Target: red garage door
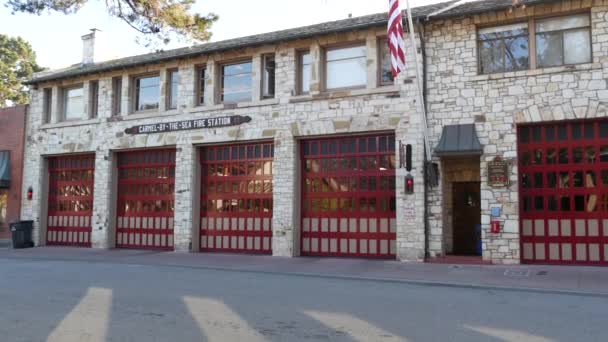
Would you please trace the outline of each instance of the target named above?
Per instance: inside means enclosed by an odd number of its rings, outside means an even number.
[[[585,264],[608,265],[608,118],[600,120],[531,125],[518,127],[519,160],[520,220],[522,261],[528,263]]]
[[[252,143],[250,144],[205,147],[201,151],[201,212],[200,245],[201,251],[217,251],[271,254],[273,197],[272,186],[272,168],[274,152],[273,143]]]
[[[48,159],[49,182],[48,201],[47,236],[47,245],[63,245],[91,247],[91,233],[93,201],[95,154],[64,157],[53,157]]]
[[[116,247],[123,248],[154,249],[173,250],[174,193],[175,169],[175,150],[153,150],[119,153],[118,158],[117,232],[116,239]]]
[[[387,135],[333,138],[305,141],[301,143],[302,173],[302,204],[301,255],[332,256],[344,256],[394,258],[396,251],[395,170],[395,135]]]

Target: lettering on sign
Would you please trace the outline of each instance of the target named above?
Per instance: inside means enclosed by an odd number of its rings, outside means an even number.
[[[416,215],[416,209],[414,203],[407,202],[405,203],[404,212],[404,218],[410,220],[415,219]]]
[[[500,157],[496,157],[494,160],[488,163],[488,184],[493,187],[505,187],[509,185],[509,167],[508,162],[504,161]]]
[[[212,118],[206,118],[173,122],[149,124],[145,125],[138,125],[125,129],[125,133],[130,134],[148,134],[169,132],[210,128],[216,128],[240,125],[241,124],[250,122],[252,120],[250,116],[245,116],[235,115],[237,116],[232,116]]]

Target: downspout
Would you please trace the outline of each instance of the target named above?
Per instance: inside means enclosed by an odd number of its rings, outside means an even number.
[[[429,238],[430,232],[429,209],[428,207],[429,203],[429,182],[428,178],[429,172],[428,168],[429,166],[429,160],[425,152],[423,172],[425,178],[424,185],[424,229],[425,233],[424,250],[425,261],[430,255],[430,245]],[[422,64],[422,87],[423,101],[424,108],[428,108],[427,93],[427,67],[426,60],[425,41],[424,37],[425,33],[424,28],[424,23],[418,18],[416,22],[417,30],[419,34]]]

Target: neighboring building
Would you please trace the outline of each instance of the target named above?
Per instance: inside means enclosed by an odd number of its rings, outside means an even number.
[[[17,106],[8,108],[0,108],[0,240],[6,239],[10,238],[9,224],[19,220],[21,205],[21,194],[23,167],[23,158],[25,134],[26,106]]]
[[[395,80],[391,79],[385,41],[386,13],[93,64],[85,52],[84,64],[34,77],[32,84],[23,190],[33,187],[33,200],[24,203],[21,217],[34,219],[38,244],[51,244],[209,252],[220,251],[296,256],[303,255],[377,257],[417,260],[449,254],[475,255],[481,234],[483,260],[498,263],[608,264],[608,21],[608,0],[554,1],[528,0],[524,7],[512,8],[510,0],[486,0],[461,5],[451,2],[413,9],[422,39],[417,36],[427,112],[427,122],[433,165],[424,163],[424,133],[412,47],[406,39],[408,70]],[[413,147],[413,193],[406,192],[401,143]],[[425,167],[438,171],[440,181],[425,176]]]

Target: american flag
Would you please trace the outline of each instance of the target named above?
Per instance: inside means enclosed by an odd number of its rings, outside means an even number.
[[[391,68],[393,77],[397,77],[398,74],[405,69],[405,52],[402,21],[402,16],[399,4],[399,0],[389,0],[388,29],[388,39],[387,39],[391,56]]]

